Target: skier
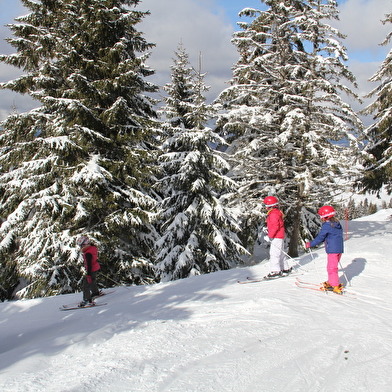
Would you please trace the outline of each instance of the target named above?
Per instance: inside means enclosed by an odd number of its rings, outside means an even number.
[[[278,199],[273,196],[267,196],[264,200],[265,207],[268,209],[266,221],[268,233],[268,239],[271,243],[270,248],[270,273],[264,279],[272,279],[287,275],[291,272],[292,268],[289,268],[289,266],[283,250],[284,246],[285,228],[284,230],[283,212],[278,207]]]
[[[339,284],[338,267],[343,251],[343,230],[339,220],[335,218],[336,212],[332,206],[327,205],[320,208],[318,213],[322,221],[324,222],[320,231],[314,240],[305,244],[306,249],[313,247],[323,242],[324,242],[328,260],[327,265],[328,281],[322,283],[322,289],[328,291],[334,291],[334,292],[342,295],[343,285]]]
[[[91,244],[90,239],[86,236],[82,236],[76,240],[83,254],[84,266],[86,270],[86,274],[84,278],[83,285],[83,301],[78,305],[81,307],[90,306],[94,304],[93,297],[99,296],[99,290],[96,282],[96,278],[99,270],[100,270],[100,266],[97,260],[98,256],[98,252],[97,247]]]

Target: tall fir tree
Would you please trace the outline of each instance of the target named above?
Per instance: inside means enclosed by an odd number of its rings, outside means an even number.
[[[166,94],[163,100],[165,104],[160,110],[160,113],[164,119],[163,126],[166,131],[166,136],[172,136],[173,133],[184,128],[189,129],[193,127],[193,124],[189,118],[191,112],[190,108],[195,96],[193,76],[194,70],[189,61],[189,56],[182,43],[180,43],[175,54],[171,68],[171,83],[167,83],[163,88]]]
[[[340,41],[345,37],[325,22],[338,17],[337,3],[332,0],[262,0],[267,10],[245,9],[239,14],[254,18],[251,23],[240,23],[241,31],[234,33],[232,42],[237,46],[240,57],[234,68],[230,87],[222,92],[219,99],[225,111],[217,121],[218,130],[232,143],[228,151],[233,157],[232,175],[239,183],[243,209],[249,212],[248,225],[257,226],[263,213],[262,199],[270,193],[279,198],[286,215],[286,223],[290,240],[289,253],[293,256],[297,255],[301,237],[309,237],[309,228],[314,220],[314,209],[324,203],[330,203],[336,194],[350,186],[358,170],[354,163],[359,151],[356,136],[361,132],[362,124],[350,105],[343,101],[342,95],[347,94],[355,99],[357,95],[342,83],[342,79],[355,84],[355,78],[343,62],[347,59],[346,52]]]
[[[15,20],[19,23],[8,25],[14,36],[7,41],[17,50],[14,54],[0,56],[0,60],[23,70],[24,74],[16,79],[3,83],[0,87],[31,96],[41,104],[38,108],[22,114],[12,114],[1,124],[0,143],[0,215],[4,220],[0,229],[1,270],[14,271],[13,279],[23,277],[30,283],[19,294],[25,297],[35,297],[77,290],[80,276],[80,256],[75,248],[75,240],[81,233],[90,236],[99,246],[100,254],[99,259],[111,282],[140,282],[153,277],[150,255],[156,238],[151,220],[155,203],[149,192],[153,178],[149,166],[154,154],[152,125],[155,117],[154,102],[148,95],[158,88],[144,79],[154,72],[145,65],[149,50],[154,46],[143,38],[135,26],[149,13],[136,10],[139,0],[46,0],[39,1],[21,0],[30,13]]]
[[[238,238],[239,225],[219,198],[229,190],[233,190],[233,183],[223,174],[228,166],[220,154],[211,147],[224,141],[206,125],[214,113],[213,107],[205,102],[204,92],[209,90],[204,81],[204,75],[199,66],[199,71],[195,71],[189,63],[188,56],[184,48],[180,45],[172,68],[172,81],[164,87],[168,95],[164,99],[166,104],[162,109],[162,113],[165,117],[168,138],[163,146],[163,153],[160,157],[164,174],[163,178],[159,181],[158,186],[164,196],[161,204],[162,236],[157,245],[156,273],[163,280],[172,280],[229,268],[241,262],[241,254],[246,253]]]
[[[366,130],[366,136],[369,142],[365,149],[365,161],[364,166],[365,170],[363,178],[358,183],[360,189],[366,192],[379,193],[385,185],[388,194],[392,194],[392,90],[392,50],[390,50],[387,56],[376,73],[369,80],[373,82],[379,82],[379,85],[369,93],[367,97],[375,97],[375,100],[363,110],[363,114],[374,114],[374,123],[369,126]],[[392,35],[391,31],[380,45],[386,45],[390,42]],[[387,15],[383,23],[392,22],[392,13]]]

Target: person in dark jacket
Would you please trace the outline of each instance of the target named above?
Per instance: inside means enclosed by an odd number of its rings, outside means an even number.
[[[100,269],[100,265],[98,262],[98,251],[97,247],[91,244],[90,239],[86,236],[81,236],[77,241],[83,254],[84,265],[86,272],[83,283],[83,300],[78,306],[82,307],[94,305],[93,298],[99,296],[99,291],[96,280],[97,274]]]
[[[313,241],[305,243],[306,248],[314,247],[323,242],[324,242],[328,260],[327,265],[328,281],[323,283],[323,288],[329,291],[333,291],[342,295],[343,285],[339,284],[338,267],[344,249],[343,244],[343,230],[341,224],[335,217],[336,212],[332,206],[324,206],[319,209],[318,213],[323,221],[324,222],[319,233]]]

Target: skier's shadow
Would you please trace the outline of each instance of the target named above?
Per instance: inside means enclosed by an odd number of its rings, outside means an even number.
[[[356,276],[360,275],[364,270],[367,262],[367,260],[363,258],[356,258],[351,261],[351,263],[344,267],[339,269],[347,278],[349,282]]]

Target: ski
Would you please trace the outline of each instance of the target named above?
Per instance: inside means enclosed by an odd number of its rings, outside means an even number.
[[[92,297],[92,299],[100,298],[101,297],[115,292],[115,290],[111,290],[107,291],[102,291],[101,290],[100,295]],[[77,306],[78,303],[74,302],[75,303],[65,304],[67,305],[62,305],[61,309],[66,309],[78,307]]]
[[[351,298],[356,298],[354,294],[344,289],[343,290],[342,294],[336,293],[332,291],[327,290],[323,290],[321,284],[312,283],[308,282],[301,281],[298,277],[295,283],[297,287],[302,288],[309,289],[320,292],[324,292],[328,294],[330,293]]]
[[[297,271],[294,271],[288,274],[279,276],[272,278],[265,277],[259,278],[255,278],[247,277],[245,281],[237,281],[237,283],[241,284],[256,283],[264,281],[272,281],[290,276],[294,276],[298,274]]]
[[[103,303],[97,304],[96,303],[82,307],[77,306],[69,307],[63,307],[65,306],[58,308],[63,311],[64,311],[80,309],[95,308],[95,307],[107,305],[107,303]]]
[[[307,285],[316,286],[320,287],[322,285],[320,284],[311,282],[307,282],[302,280],[297,277],[296,279],[300,284]],[[346,287],[345,289],[344,287],[344,291],[347,293],[354,295],[356,293],[349,291],[347,291]]]
[[[265,278],[267,277],[259,278],[255,278],[247,277],[245,281],[237,281],[237,283],[242,284],[256,283],[264,281],[270,281],[279,279],[284,277],[286,276],[278,276],[280,277],[270,278]]]
[[[259,279],[254,279],[247,277],[247,280],[243,281],[237,281],[237,283],[242,284],[254,283],[261,282],[266,279],[263,278]]]
[[[310,289],[316,291],[326,293],[328,296],[330,292],[340,296],[347,296],[347,292],[346,294],[343,290],[343,294],[334,293],[333,291],[323,290],[321,287],[321,286],[313,284],[304,284],[297,281],[295,283],[297,287],[306,289]]]

